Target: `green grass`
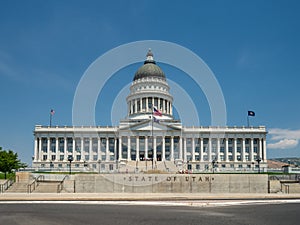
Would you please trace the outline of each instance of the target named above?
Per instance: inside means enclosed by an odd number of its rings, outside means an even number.
[[[16,177],[15,176],[15,174],[13,173],[9,173],[11,174],[7,174],[7,179],[12,178]],[[5,177],[4,173],[0,172],[0,179],[4,179]]]

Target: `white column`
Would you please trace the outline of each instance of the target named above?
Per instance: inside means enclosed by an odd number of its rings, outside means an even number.
[[[170,101],[170,113],[172,116],[172,105]]]
[[[167,100],[166,104],[167,102],[167,114],[169,114],[169,102]]]
[[[200,138],[200,162],[203,162],[203,138]]]
[[[139,136],[136,136],[136,161],[139,161],[140,160],[139,155],[140,155],[139,152]]]
[[[50,161],[51,160],[51,156],[50,158],[51,154],[50,143],[50,139],[48,136],[47,141],[47,160]]]
[[[266,153],[267,144],[266,146],[266,140],[267,139],[263,138],[263,154],[262,158],[263,162],[265,162],[267,158]]]
[[[75,142],[75,137],[73,137],[72,140],[72,145],[73,143],[72,148],[72,155],[74,160],[76,160],[76,155]]]
[[[183,158],[184,162],[187,162],[187,138],[186,137],[182,140],[185,141],[183,143],[184,147],[183,145],[184,150],[183,148],[184,152],[183,150],[184,154],[184,157]]]
[[[255,159],[254,158],[254,153],[253,142],[253,138],[251,138],[250,141],[250,160],[252,163]]]
[[[80,137],[80,151],[82,156],[83,156],[85,151],[84,150],[84,138],[82,137]]]
[[[109,139],[110,138],[106,137],[106,161],[109,161],[110,159],[109,145]]]
[[[55,145],[56,151],[56,160],[54,161],[59,161],[59,153],[60,155],[59,149],[59,145],[58,147],[59,141],[58,143],[59,138],[57,137],[56,136],[56,141]]]
[[[216,157],[218,161],[220,161],[220,157],[219,159],[220,153],[220,138],[217,138],[217,148]]]
[[[183,136],[181,135],[179,139],[179,159],[182,160],[183,160],[183,153],[182,144]]]
[[[93,157],[91,156],[93,156],[92,145],[92,139],[90,136],[89,141],[89,161],[93,161]]]
[[[137,104],[137,99],[134,100],[135,108],[135,113],[137,113],[137,107],[138,109]]]
[[[133,111],[133,100],[131,100],[130,103],[130,108],[131,114],[135,113]]]
[[[153,160],[156,161],[157,160],[157,156],[156,141],[156,136],[152,137],[154,138],[153,141],[153,146],[154,144],[153,149]]]
[[[34,148],[34,161],[33,159],[34,162],[38,160],[38,139],[35,135]]]
[[[148,97],[146,97],[146,112],[149,112],[149,106]]]
[[[131,143],[130,136],[128,136],[127,139],[128,146],[127,149],[127,160],[130,161],[131,159]]]
[[[145,136],[145,154],[144,158],[147,159],[148,159],[148,136]]]
[[[225,141],[225,161],[228,162],[229,160],[228,153],[229,155],[228,150],[228,139],[226,136]]]
[[[258,150],[257,155],[259,155],[259,156],[262,161],[262,145],[263,139],[260,139],[259,137],[258,142],[259,146],[258,144]]]
[[[162,161],[165,161],[165,136],[163,136],[162,139]]]
[[[233,145],[233,161],[236,162],[237,162],[237,140],[235,137],[234,139],[233,142],[234,140]]]
[[[64,161],[67,161],[68,154],[67,145],[67,137],[64,137]]]
[[[165,106],[165,100],[163,98],[163,111],[161,112],[166,113]]]
[[[211,159],[212,151],[212,140],[213,139],[209,138],[208,143],[208,160],[209,162],[213,159]]]
[[[195,139],[193,136],[192,141],[192,160],[194,163],[195,159]]]
[[[170,160],[173,161],[174,161],[174,138],[175,137],[171,136],[171,155]]]
[[[118,160],[117,159],[117,150],[118,152],[117,147],[117,139],[115,136],[114,141],[114,158],[115,160],[114,161]]]
[[[245,156],[245,138],[242,138],[242,161],[245,162],[246,161]]]
[[[38,156],[38,160],[41,161],[43,159],[42,156],[42,137],[40,137],[39,140]]]
[[[119,161],[122,160],[122,136],[119,136]]]
[[[100,159],[101,161],[101,140],[99,136],[97,139],[97,150],[98,158],[97,156],[99,162]]]

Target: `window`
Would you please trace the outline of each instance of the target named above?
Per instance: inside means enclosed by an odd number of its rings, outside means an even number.
[[[77,155],[76,157],[76,161],[80,161],[81,159],[81,155]]]
[[[43,161],[46,161],[47,159],[47,155],[43,155]]]
[[[63,161],[64,159],[64,155],[60,155],[60,161]]]

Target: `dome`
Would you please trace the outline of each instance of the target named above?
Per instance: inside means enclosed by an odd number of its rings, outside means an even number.
[[[165,74],[164,73],[159,66],[157,66],[153,58],[153,54],[150,49],[147,54],[147,58],[143,66],[140,67],[135,74],[133,81],[144,78],[149,77],[153,77],[160,78],[164,80],[166,80]]]

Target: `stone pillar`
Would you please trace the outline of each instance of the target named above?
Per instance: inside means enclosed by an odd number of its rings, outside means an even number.
[[[39,140],[38,156],[38,160],[41,161],[43,159],[42,156],[42,137],[40,137]]]
[[[236,162],[237,162],[237,140],[235,137],[233,140],[233,161]]]
[[[254,149],[253,142],[253,138],[251,138],[250,141],[250,160],[251,162],[255,161],[254,156]]]
[[[170,115],[172,115],[172,105],[170,101]]]
[[[219,159],[220,153],[220,138],[217,138],[217,146],[216,157],[218,161],[220,161],[220,157]]]
[[[92,145],[92,139],[90,136],[89,141],[89,161],[93,161],[93,157],[91,156],[93,156]]]
[[[147,159],[148,159],[148,136],[145,136],[145,154],[144,158]]]
[[[165,106],[165,100],[163,98],[163,104],[162,108],[163,106],[163,111],[161,112],[166,113]]]
[[[203,162],[203,138],[200,138],[200,162]]]
[[[58,144],[59,146],[59,139],[60,138],[56,137],[56,141],[55,145],[56,151],[56,160],[54,161],[59,161],[59,155],[60,153],[59,148]]]
[[[97,139],[97,145],[98,143],[97,148],[97,153],[98,157],[97,157],[99,162],[100,159],[101,161],[101,140],[99,136]]]
[[[184,145],[183,147],[184,149],[183,148],[184,152],[183,150],[184,154],[184,157],[183,158],[184,162],[187,162],[187,138],[184,138],[183,141],[184,141],[183,144],[184,142],[183,146]]]
[[[50,142],[50,138],[48,137],[47,137],[47,161],[50,161],[51,159],[50,155],[51,156]]]
[[[130,136],[127,136],[127,145],[128,143],[127,152],[127,160],[130,161],[131,159],[131,143]]]
[[[183,154],[182,143],[183,139],[182,134],[179,139],[179,159],[182,160],[183,160]]]
[[[122,136],[119,136],[119,161],[122,160]]]
[[[149,106],[148,97],[146,97],[146,112],[149,112]]]
[[[171,153],[170,160],[173,161],[174,161],[174,138],[175,137],[171,136]]]
[[[225,141],[225,161],[228,162],[229,162],[229,159],[228,154],[229,156],[228,147],[228,139],[226,136]]]
[[[162,161],[165,161],[165,136],[163,136],[162,139]]]
[[[245,162],[246,162],[245,155],[245,138],[242,138],[242,161]]]
[[[267,139],[263,138],[263,151],[262,158],[263,162],[266,162],[267,157],[266,152],[267,149],[266,140]]]
[[[117,159],[117,150],[118,152],[117,147],[117,139],[115,136],[114,141],[114,161],[118,160]]]
[[[109,145],[109,139],[110,138],[106,137],[106,161],[109,161],[110,159]]]
[[[67,145],[67,137],[64,137],[64,161],[67,161],[68,154]]]
[[[135,113],[133,111],[133,100],[131,100],[130,103],[130,108],[131,114]]]
[[[136,136],[136,161],[139,161],[140,159],[140,158],[139,155],[140,157],[139,150],[139,136]]]
[[[33,159],[34,162],[38,160],[38,152],[39,154],[38,149],[38,139],[35,135],[34,148],[34,161]]]
[[[208,145],[208,160],[209,162],[213,159],[211,157],[212,155],[212,140],[213,139],[209,138]]]
[[[74,160],[76,160],[76,155],[75,142],[75,137],[73,137],[72,140],[72,155]]]
[[[195,139],[193,136],[192,141],[192,160],[194,163],[195,159]]]

